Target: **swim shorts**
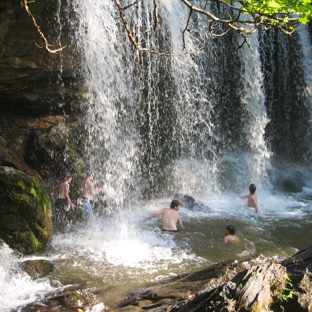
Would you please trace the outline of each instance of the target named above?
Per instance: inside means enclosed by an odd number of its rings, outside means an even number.
[[[88,198],[82,197],[81,202],[83,203],[84,207],[86,210],[86,212],[89,217],[92,216],[92,208],[90,202],[90,200]]]

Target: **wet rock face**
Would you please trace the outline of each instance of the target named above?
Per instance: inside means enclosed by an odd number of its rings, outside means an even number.
[[[27,174],[9,167],[0,167],[0,187],[1,191],[0,196],[0,238],[4,241],[12,248],[23,253],[31,253],[42,248],[51,241],[52,237],[51,204],[49,196],[42,190],[37,179]]]
[[[72,32],[75,23],[67,23],[68,15],[74,21],[75,16],[70,7],[71,2],[52,0],[28,1],[28,6],[38,25],[48,41],[50,50],[65,47],[60,53],[50,53],[44,47],[44,43],[37,30],[31,18],[20,1],[10,0],[0,1],[0,66],[1,70],[0,81],[0,166],[9,166],[35,176],[43,185],[54,186],[63,178],[66,172],[77,173],[81,172],[85,173],[83,137],[84,130],[82,106],[86,96],[85,83],[85,76],[83,72],[80,52]],[[74,178],[74,184],[79,182]],[[59,11],[61,16],[56,16]]]
[[[50,53],[44,48],[44,44],[33,22],[20,1],[7,0],[0,3],[0,66],[1,70],[0,83],[0,111],[9,112],[26,116],[43,116],[49,114],[59,114],[76,109],[80,99],[79,90],[82,81],[79,74],[81,70],[79,54],[70,41],[70,28],[61,27],[56,15],[58,2],[44,0],[28,3],[28,6],[49,43],[51,49],[67,46],[59,53]],[[66,17],[61,15],[61,19]]]

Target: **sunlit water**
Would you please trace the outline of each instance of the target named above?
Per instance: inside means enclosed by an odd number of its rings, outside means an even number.
[[[238,260],[260,254],[267,256],[278,255],[284,257],[292,255],[298,250],[311,246],[312,228],[312,210],[311,203],[312,189],[307,188],[300,194],[296,195],[258,191],[260,212],[256,215],[254,209],[246,207],[246,200],[238,198],[236,194],[214,195],[196,199],[209,206],[210,210],[206,209],[191,210],[181,207],[180,212],[185,229],[175,234],[165,234],[161,232],[161,221],[158,217],[141,224],[139,221],[154,212],[169,205],[172,198],[167,198],[141,203],[134,203],[132,207],[113,217],[99,218],[89,222],[69,225],[66,233],[55,233],[50,247],[42,254],[26,258],[35,259],[40,258],[47,259],[54,263],[56,269],[46,278],[33,281],[24,273],[18,270],[17,263],[26,259],[16,257],[7,246],[3,246],[1,253],[1,267],[0,282],[5,288],[1,287],[0,298],[1,311],[18,310],[18,307],[37,300],[62,289],[66,285],[80,284],[82,288],[96,292],[96,299],[108,307],[113,307],[126,291],[147,285],[151,282],[172,276],[201,269],[223,260],[234,259]],[[236,229],[236,234],[242,238],[243,242],[240,246],[220,245],[224,236],[224,226],[232,223]]]
[[[87,1],[75,0],[71,3],[80,19],[76,39],[85,55],[86,82],[89,97],[85,104],[86,150],[90,168],[96,172],[98,181],[105,183],[105,193],[94,210],[95,219],[86,223],[69,223],[64,231],[54,233],[52,242],[45,251],[26,259],[44,258],[54,263],[55,269],[48,277],[33,281],[17,265],[27,257],[19,257],[4,244],[0,254],[0,286],[0,303],[1,311],[15,311],[26,305],[62,290],[64,286],[76,284],[94,293],[99,301],[112,308],[127,290],[145,286],[152,282],[175,275],[198,270],[223,260],[234,259],[238,260],[260,254],[267,256],[277,255],[285,257],[311,245],[312,229],[312,182],[305,181],[311,187],[296,195],[272,191],[271,183],[276,181],[273,175],[287,175],[276,170],[270,162],[271,155],[263,138],[264,130],[268,121],[264,104],[263,79],[256,38],[251,39],[252,51],[246,47],[238,55],[242,61],[242,68],[237,68],[242,76],[242,87],[237,91],[249,119],[241,133],[246,146],[237,150],[235,141],[231,150],[227,145],[218,155],[216,147],[224,137],[217,131],[219,120],[214,125],[211,120],[212,113],[224,102],[213,90],[219,87],[218,76],[222,70],[227,71],[227,63],[223,69],[218,66],[212,50],[194,58],[189,55],[168,60],[147,55],[147,67],[139,71],[125,47],[120,44],[122,38],[112,1]],[[175,191],[189,194],[210,208],[190,210],[182,207],[180,211],[185,228],[177,234],[165,234],[161,232],[161,222],[159,217],[143,223],[138,222],[154,212],[169,205]],[[177,16],[189,15],[179,1],[161,0],[160,11],[170,33],[172,52],[177,53],[181,45],[179,29],[184,29],[185,23],[178,21]],[[171,122],[175,121],[174,126],[165,136],[169,141],[163,148],[179,149],[174,145],[178,139],[182,156],[174,158],[174,152],[168,171],[159,160],[163,157],[158,133],[166,127],[158,117],[158,109],[165,102],[172,103]],[[148,183],[142,176],[142,158],[149,152],[144,173],[148,172],[149,182],[158,178],[156,174],[160,169],[169,173],[167,188],[162,190],[166,195],[172,192],[171,197],[143,202],[137,200]],[[246,208],[246,199],[241,199],[236,195],[247,195],[250,182],[257,185],[260,211],[257,215],[252,208]],[[240,246],[221,245],[226,224],[234,224],[237,234],[243,239]],[[146,22],[152,30],[153,21],[139,17],[146,8],[140,1],[138,8],[137,27]],[[187,39],[189,50],[196,51],[195,39]],[[166,78],[162,77],[158,68],[169,68]],[[242,190],[241,194],[221,192],[227,189]],[[142,144],[141,129],[149,135]],[[223,90],[229,98],[233,90]],[[143,117],[139,124],[137,114]],[[208,25],[203,23],[201,30]],[[146,129],[141,125],[148,124]]]

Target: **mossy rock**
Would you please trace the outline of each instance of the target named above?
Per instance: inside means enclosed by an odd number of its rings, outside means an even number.
[[[27,260],[22,263],[21,266],[24,270],[32,279],[36,279],[41,278],[47,275],[53,271],[54,270],[54,266],[50,261],[44,260]]]
[[[49,197],[42,189],[38,180],[34,177],[10,167],[0,167],[0,186],[1,190],[0,197],[0,237],[12,248],[20,252],[25,254],[34,252],[42,248],[52,241],[52,235],[51,203]]]

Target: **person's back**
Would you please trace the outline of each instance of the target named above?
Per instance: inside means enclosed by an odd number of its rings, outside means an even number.
[[[228,235],[224,237],[224,242],[227,243],[235,243],[235,244],[240,242],[240,241],[239,237],[238,237],[234,235]]]
[[[247,198],[247,206],[252,208],[256,208],[255,209],[256,214],[259,210],[257,197],[256,190],[256,186],[255,184],[251,184],[249,187],[250,194],[243,196],[237,196],[240,198]]]
[[[235,234],[235,230],[234,226],[230,225],[227,225],[225,228],[225,233],[224,242],[227,243],[232,243],[236,244],[240,242],[240,238],[237,236],[233,234]]]
[[[248,207],[251,207],[256,209],[256,213],[258,211],[257,198],[257,194],[255,193],[253,194],[249,194],[247,202]]]
[[[171,208],[164,208],[162,214],[162,229],[165,230],[177,230],[177,222],[179,225],[180,216],[178,212],[175,209]]]
[[[143,220],[139,222],[144,222],[160,215],[162,215],[162,230],[165,231],[177,231],[177,226],[181,228],[183,228],[182,220],[178,211],[180,207],[180,202],[176,200],[172,200],[170,207],[171,208],[164,208],[151,215]]]
[[[59,187],[59,198],[62,199],[66,199],[67,197],[67,195],[69,191],[69,185],[67,181],[65,181],[61,183]]]

